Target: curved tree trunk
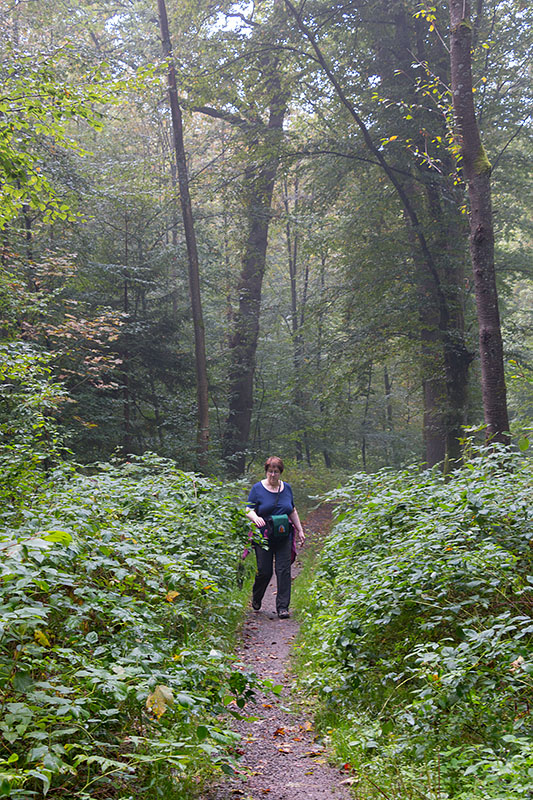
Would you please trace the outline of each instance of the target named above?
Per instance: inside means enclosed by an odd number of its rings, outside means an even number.
[[[382,149],[374,141],[369,128],[342,86],[335,70],[330,64],[321,50],[317,37],[303,21],[302,14],[290,0],[284,0],[286,6],[313,48],[316,58],[340,100],[352,117],[361,132],[364,143],[388,178],[400,200],[407,226],[417,277],[421,354],[421,365],[424,405],[424,438],[425,460],[431,466],[448,458],[458,459],[460,429],[464,419],[468,366],[471,359],[465,344],[459,300],[460,288],[457,283],[451,293],[453,272],[443,269],[441,255],[423,222],[428,209],[419,202],[419,194],[414,188],[412,179],[402,177],[389,162]],[[405,74],[409,72],[412,61],[412,52],[404,4],[399,2],[393,17],[396,29],[397,55],[402,61]],[[451,310],[450,299],[455,310]]]

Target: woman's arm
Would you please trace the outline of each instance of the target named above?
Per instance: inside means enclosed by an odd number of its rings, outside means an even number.
[[[246,515],[257,527],[262,528],[266,526],[265,520],[257,514],[253,508],[247,507],[245,511]]]
[[[305,541],[305,534],[296,508],[295,507],[289,516],[289,518],[295,529],[297,533],[298,539],[298,543],[301,547]]]

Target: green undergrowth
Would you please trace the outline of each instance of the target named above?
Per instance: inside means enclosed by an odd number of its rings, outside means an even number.
[[[248,594],[251,567],[240,560],[248,526],[231,493],[207,479],[181,471],[171,462],[149,455],[124,463],[98,465],[89,475],[69,464],[58,465],[41,478],[41,489],[13,504],[3,507],[0,541],[0,795],[17,800],[40,797],[59,798],[191,798],[199,794],[203,780],[218,770],[231,770],[235,735],[226,728],[227,711],[240,716],[253,692],[255,678],[232,664],[230,652]]]
[[[315,705],[317,725],[344,767],[358,800],[422,798],[429,800],[507,800],[532,797],[533,775],[533,480],[530,461],[502,448],[492,453],[473,454],[465,466],[446,481],[439,472],[411,469],[354,475],[346,485],[327,496],[338,504],[335,525],[314,567],[301,575],[295,590],[302,627],[294,658],[301,689]]]

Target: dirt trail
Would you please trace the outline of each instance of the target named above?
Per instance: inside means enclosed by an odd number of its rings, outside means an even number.
[[[239,777],[232,777],[214,787],[205,795],[204,800],[326,800],[348,800],[350,795],[347,785],[341,783],[347,776],[328,764],[326,752],[313,731],[311,719],[306,717],[301,709],[291,711],[291,677],[289,673],[289,652],[299,628],[297,619],[278,620],[275,610],[275,577],[268,588],[260,612],[248,612],[237,654],[239,661],[250,667],[260,676],[284,687],[280,696],[258,694],[254,705],[247,706],[247,714],[258,717],[257,722],[238,722],[234,727],[241,734],[242,766],[243,774]],[[329,528],[331,516],[328,508],[319,508],[310,514],[304,524],[308,541],[312,542]],[[298,573],[298,558],[293,566],[293,577]]]

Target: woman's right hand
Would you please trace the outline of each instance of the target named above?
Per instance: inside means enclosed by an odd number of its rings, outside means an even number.
[[[262,517],[256,516],[256,517],[253,521],[255,525],[259,528],[263,528],[266,527],[266,523],[264,519]]]

